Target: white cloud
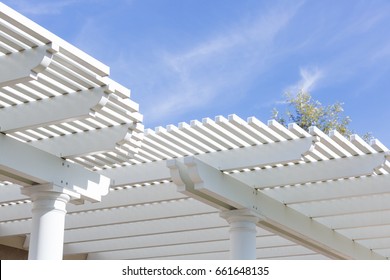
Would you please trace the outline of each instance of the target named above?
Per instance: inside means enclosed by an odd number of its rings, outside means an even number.
[[[283,29],[294,15],[299,6],[281,9],[277,7],[249,22],[238,24],[229,30],[223,30],[220,35],[207,39],[184,51],[174,53],[166,51],[162,52],[160,64],[153,66],[158,81],[157,75],[168,77],[155,83],[153,90],[153,103],[147,102],[143,109],[144,114],[148,116],[148,120],[152,122],[159,119],[170,117],[211,106],[217,106],[230,98],[238,99],[247,86],[252,80],[257,79],[260,74],[267,69],[270,57],[274,54],[273,43],[275,38]]]
[[[316,67],[312,68],[301,68],[300,71],[300,80],[296,83],[287,87],[286,92],[290,92],[290,93],[294,94],[300,91],[310,92],[311,91],[318,85],[319,80],[321,80],[324,76],[323,71]]]

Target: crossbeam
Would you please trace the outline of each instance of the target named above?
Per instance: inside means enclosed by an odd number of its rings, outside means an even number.
[[[117,145],[127,139],[131,140],[133,133],[132,127],[126,124],[127,125],[122,125],[87,131],[82,133],[78,133],[40,140],[29,143],[31,145],[42,150],[58,156],[67,158],[76,156],[80,156],[102,152],[110,151],[114,150]]]
[[[0,57],[0,73],[2,73],[0,79],[0,87],[9,86],[29,81],[36,79],[38,74],[47,68],[50,64],[54,53],[57,52],[59,47],[53,44],[49,44],[47,45],[39,46],[35,48],[28,49],[21,52],[14,53]]]
[[[296,162],[301,160],[303,154],[307,152],[314,144],[319,139],[315,137],[308,137],[292,140],[272,143],[241,148],[198,155],[198,158],[207,163],[218,168],[218,169],[226,171],[231,170],[265,166],[266,165],[271,165],[277,163],[282,163]]]
[[[377,153],[373,154],[367,154],[356,157],[348,157],[336,159],[291,165],[258,170],[250,172],[230,174],[237,179],[256,188],[260,189],[281,186],[307,183],[319,181],[331,180],[361,176],[365,176],[373,174],[375,168],[382,165],[386,159],[384,153]]]
[[[0,135],[0,173],[6,174],[11,182],[15,179],[25,187],[41,184],[53,184],[59,187],[73,191],[80,194],[80,198],[95,201],[100,201],[102,195],[108,194],[108,189],[111,183],[111,179],[97,173],[88,170],[78,165],[66,161],[58,157],[1,134]]]
[[[20,130],[25,129],[38,127],[44,125],[48,125],[92,116],[95,110],[96,112],[108,102],[108,93],[106,88],[102,87],[79,92],[76,92],[56,97],[5,108],[0,111],[0,131],[9,133]]]

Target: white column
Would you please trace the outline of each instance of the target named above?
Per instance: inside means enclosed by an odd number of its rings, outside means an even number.
[[[70,195],[63,192],[55,188],[50,189],[39,187],[28,187],[23,189],[22,192],[30,196],[32,200],[32,227],[29,245],[29,254],[28,258],[31,260],[61,260],[63,257],[63,249],[64,233],[66,210],[66,205],[70,199]]]
[[[256,224],[260,219],[248,209],[241,209],[239,210],[233,210],[221,212],[220,215],[223,218],[227,220],[230,225],[230,255],[231,259],[240,260],[245,260],[256,259]]]

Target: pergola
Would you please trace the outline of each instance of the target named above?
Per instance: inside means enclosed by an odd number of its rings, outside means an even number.
[[[390,167],[387,148],[376,139],[368,144],[355,134],[348,140],[335,131],[327,135],[313,126],[307,132],[295,124],[285,127],[273,120],[265,124],[254,117],[244,120],[235,115],[210,119],[144,130],[138,105],[130,99],[129,90],[108,78],[109,68],[6,6],[0,4],[0,244],[27,250],[31,259],[141,259],[387,259],[390,255]]]

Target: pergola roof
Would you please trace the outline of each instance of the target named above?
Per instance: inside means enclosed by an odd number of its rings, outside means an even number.
[[[381,259],[390,257],[390,167],[387,148],[376,139],[368,144],[355,134],[348,140],[334,130],[328,136],[314,126],[307,132],[295,124],[285,127],[273,120],[265,124],[254,117],[244,120],[235,115],[169,126],[143,130],[137,104],[130,100],[130,91],[109,79],[107,67],[29,20],[0,3],[0,71],[5,74],[0,77],[0,244],[26,249],[31,231],[31,199],[20,192],[20,188],[51,183],[80,194],[73,198],[84,204],[68,204],[65,228],[64,254],[68,258],[111,259],[227,259],[229,254],[228,223],[218,215],[222,211],[236,209],[250,209],[259,219],[257,230],[257,259],[317,259],[336,258],[359,259]],[[103,189],[109,186],[110,190],[106,197]],[[67,179],[59,180],[57,174]]]
[[[4,5],[0,3],[0,76],[0,132],[55,155],[71,160],[87,167],[115,166],[128,160],[136,152],[142,137],[142,116],[138,111],[138,105],[130,99],[130,91],[109,78],[109,67],[98,61]]]

